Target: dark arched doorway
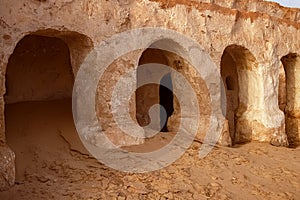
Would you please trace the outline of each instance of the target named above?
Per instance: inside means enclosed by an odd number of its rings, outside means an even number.
[[[144,76],[150,76],[153,71],[151,73],[147,67],[143,67],[141,66],[148,63],[150,68],[152,64],[160,64],[168,66],[168,60],[166,56],[164,51],[157,49],[150,48],[145,50],[140,58],[139,62],[139,66],[137,69],[137,84],[138,88],[136,92],[136,118],[139,125],[143,127],[148,125],[150,122],[149,110],[153,105],[158,104],[163,105],[167,113],[167,118],[171,116],[173,111],[173,94],[170,90],[163,86],[158,85],[161,83],[165,84],[168,86],[172,87],[172,83],[171,74],[167,74],[166,76],[164,72],[155,72],[154,79],[158,79],[156,84],[149,84],[139,87],[141,81],[142,83]],[[160,111],[160,115],[151,119],[157,121],[156,123],[160,124],[160,131],[167,132],[167,121],[163,122],[161,119],[162,111]]]
[[[236,114],[239,104],[239,93],[238,78],[237,67],[235,62],[231,54],[230,53],[229,49],[225,49],[225,50],[222,56],[221,63],[221,74],[225,88],[226,92],[226,96],[227,102],[226,100],[227,105],[226,110],[226,118],[228,121],[230,136],[233,143],[234,144],[235,142]]]
[[[161,117],[159,118],[163,119],[162,115],[167,115],[166,118],[167,119],[173,114],[174,108],[173,101],[173,94],[172,89],[173,91],[173,85],[171,75],[170,73],[163,76],[160,82],[159,93],[159,101],[160,105],[165,109],[163,111],[161,107],[161,109],[160,113]],[[161,119],[161,131],[164,132],[168,132],[167,124],[167,120],[166,121],[162,121]]]

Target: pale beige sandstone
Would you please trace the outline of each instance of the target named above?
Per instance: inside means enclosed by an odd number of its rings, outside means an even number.
[[[220,143],[224,145],[255,140],[284,146],[288,146],[288,141],[293,144],[297,143],[299,139],[300,115],[300,83],[299,76],[296,72],[299,68],[300,30],[300,10],[281,7],[277,4],[264,2],[260,0],[246,1],[231,0],[225,1],[220,0],[216,1],[160,0],[115,0],[111,1],[85,0],[40,1],[36,0],[27,1],[23,0],[2,0],[0,4],[0,24],[1,28],[0,42],[1,46],[0,75],[0,96],[4,96],[6,91],[5,85],[7,68],[10,57],[19,41],[26,35],[34,35],[58,38],[66,44],[70,53],[70,64],[75,75],[87,54],[100,42],[119,32],[142,27],[165,27],[176,31],[197,41],[208,54],[218,67],[227,62],[221,58],[226,55],[225,49],[228,49],[227,61],[236,67],[237,80],[234,79],[234,83],[238,84],[238,94],[227,94],[228,97],[232,96],[232,103],[228,105],[227,120],[223,126],[224,128]],[[0,188],[4,189],[13,184],[14,180],[13,154],[4,146],[0,159],[4,164],[0,163],[1,173],[5,173],[0,177]],[[286,120],[283,112],[278,107],[278,90],[280,65],[282,57],[286,72],[287,93]],[[40,93],[33,93],[31,97],[25,90],[20,92],[23,88],[17,87],[13,96],[7,96],[7,101],[13,102],[36,99],[48,99],[50,94]],[[0,97],[0,145],[5,146],[4,97]],[[137,67],[138,59],[143,53],[139,52],[129,56],[132,60],[125,59],[123,64],[124,68]],[[203,91],[206,85],[197,79],[194,88],[205,103],[209,98]],[[194,77],[193,70],[184,65],[182,73],[190,79]],[[200,135],[204,134],[207,127],[206,117],[203,117],[201,126]],[[179,122],[175,112],[171,118],[168,127]],[[204,112],[209,118],[209,106],[199,103],[204,106]],[[128,139],[127,144],[121,141],[120,145],[128,145],[138,141]],[[55,89],[51,94],[53,98],[61,98]],[[135,100],[131,104],[133,119],[135,111]],[[106,125],[110,124],[111,119],[107,111],[107,121]],[[69,95],[70,90],[66,89],[64,94]],[[107,98],[102,105],[106,106]],[[108,129],[115,128],[108,125]],[[237,131],[232,131],[234,126]],[[118,79],[118,75],[112,79]],[[174,101],[174,107],[178,106]],[[236,117],[236,122],[232,119]],[[118,144],[118,139],[114,138]]]
[[[278,96],[278,102],[280,110],[282,110],[284,112],[286,105],[287,98],[286,97],[286,77],[284,68],[283,64],[280,64],[279,75],[279,81],[278,86],[279,88],[278,93],[279,91]]]

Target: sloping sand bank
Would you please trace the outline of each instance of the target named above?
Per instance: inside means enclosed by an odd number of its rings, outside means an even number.
[[[238,146],[234,148],[216,147],[205,159],[199,159],[197,155],[200,143],[194,142],[191,148],[186,152],[184,156],[168,167],[151,173],[139,174],[122,173],[109,168],[99,163],[86,152],[77,135],[73,122],[71,110],[71,99],[46,102],[29,102],[7,105],[6,110],[7,141],[16,154],[17,177],[15,186],[8,191],[0,192],[0,199],[131,199],[240,199],[300,199],[300,149],[277,148],[268,144],[254,143]],[[162,144],[166,137],[158,137],[156,142]]]

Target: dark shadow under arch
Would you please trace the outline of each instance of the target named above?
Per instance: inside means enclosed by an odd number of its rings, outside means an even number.
[[[136,119],[140,126],[147,126],[150,122],[149,110],[153,105],[158,104],[159,104],[160,100],[160,88],[158,84],[148,84],[138,88],[136,92]],[[145,64],[150,64],[151,66],[151,63],[160,64],[168,66],[168,60],[163,51],[159,49],[147,48],[142,54],[139,60],[139,66],[137,69],[137,87],[144,77],[144,76],[148,76],[148,72],[147,68],[146,68],[140,67]]]
[[[6,72],[5,116],[5,131],[7,143],[15,153],[16,157],[16,181],[19,182],[24,178],[25,169],[29,170],[39,166],[35,163],[42,162],[50,162],[56,159],[55,155],[66,153],[66,143],[63,138],[80,145],[81,143],[75,128],[72,116],[72,103],[71,99],[74,80],[74,73],[77,69],[74,68],[73,63],[79,63],[81,58],[87,54],[87,49],[91,50],[92,46],[87,46],[85,42],[91,40],[87,37],[83,40],[72,41],[72,38],[84,38],[84,36],[75,32],[63,32],[52,30],[45,30],[24,36],[17,44],[13,52],[8,61]],[[74,59],[74,52],[81,52],[80,59]],[[72,49],[77,45],[79,48],[81,43],[82,49]],[[31,162],[35,159],[39,159],[34,162]],[[85,149],[81,146],[79,148]]]
[[[159,101],[160,105],[164,107],[165,110],[167,115],[167,119],[173,114],[174,110],[174,106],[173,103],[174,99],[173,94],[173,85],[171,75],[170,73],[163,76],[160,82],[159,93]],[[167,120],[165,122],[161,121],[161,131],[164,132],[168,132],[167,124]],[[162,115],[166,113],[161,110],[160,112],[161,118],[162,120]],[[165,87],[166,86],[168,87]]]

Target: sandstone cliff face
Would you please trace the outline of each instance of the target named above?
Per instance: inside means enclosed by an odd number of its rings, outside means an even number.
[[[226,89],[226,95],[230,102],[227,108],[226,120],[220,144],[227,145],[254,140],[271,143],[278,146],[298,143],[300,130],[300,77],[297,73],[299,69],[300,29],[300,10],[281,7],[279,4],[260,1],[216,0],[191,1],[185,0],[173,0],[169,1],[157,0],[115,0],[111,1],[85,0],[65,0],[61,1],[49,0],[43,1],[33,0],[29,1],[21,0],[2,0],[0,10],[1,15],[0,22],[1,29],[0,70],[0,145],[5,146],[5,130],[4,107],[5,103],[37,99],[58,98],[69,95],[71,85],[66,87],[58,85],[50,94],[41,91],[30,93],[26,91],[35,89],[18,86],[18,82],[26,72],[19,74],[20,79],[11,78],[13,89],[6,87],[5,82],[10,79],[9,68],[13,68],[14,63],[10,59],[17,45],[26,35],[30,35],[57,38],[64,43],[68,48],[70,56],[69,64],[75,76],[80,65],[93,46],[117,33],[127,30],[144,27],[164,27],[174,30],[191,38],[198,42],[219,68],[222,73]],[[13,166],[14,155],[5,148],[0,155],[4,163],[0,163],[5,169],[0,171],[5,173],[0,179],[0,188],[6,188],[14,182],[14,173]],[[278,95],[279,87],[279,75],[281,62],[284,66],[286,83],[286,107],[283,95],[280,101],[281,111],[279,108]],[[139,57],[143,54],[142,50],[116,62],[123,62],[121,71],[137,65]],[[205,97],[205,83],[201,80],[196,80],[194,88],[201,99]],[[177,120],[176,113],[170,117],[169,128],[176,127]],[[183,73],[193,79],[193,72],[183,65]],[[181,59],[169,57],[176,70],[176,61]],[[204,112],[208,118],[210,113],[203,103]],[[99,102],[100,106],[106,107],[107,101]],[[135,102],[131,105],[133,116],[135,112]],[[205,131],[206,126],[204,117],[201,126]],[[110,124],[110,115],[106,112],[108,121]],[[135,141],[128,140],[128,144],[141,141]],[[117,79],[118,75],[113,74],[113,79]],[[27,60],[19,60],[19,65]],[[35,75],[43,76],[41,71]],[[55,70],[51,73],[61,73]],[[113,126],[106,128],[114,130]],[[6,99],[3,98],[7,91]],[[174,102],[176,111],[176,100]]]

